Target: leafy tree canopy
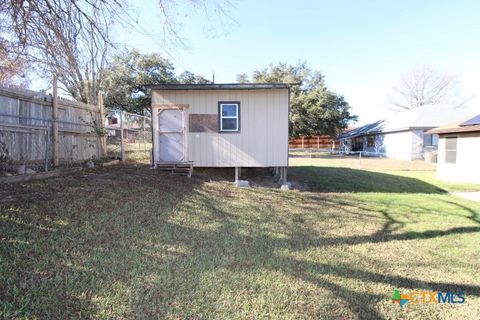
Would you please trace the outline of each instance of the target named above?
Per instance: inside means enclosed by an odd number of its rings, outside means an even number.
[[[246,73],[240,73],[242,74],[238,74],[236,78],[237,78],[237,82],[240,83],[248,83],[249,81],[248,74]]]
[[[189,71],[185,71],[179,75],[178,80],[180,83],[191,84],[206,84],[211,83],[211,81],[200,75],[196,75]]]
[[[269,83],[274,82],[296,83],[300,84],[292,87],[291,96],[290,132],[292,136],[307,135],[326,135],[335,136],[348,126],[349,122],[357,120],[357,116],[351,114],[350,105],[345,101],[344,97],[333,92],[328,89],[325,84],[323,75],[318,71],[313,70],[308,67],[305,62],[301,62],[295,65],[290,65],[286,63],[279,63],[275,65],[271,65],[267,68],[254,71],[252,79],[253,82],[265,82]],[[244,73],[241,80],[246,80]]]
[[[150,108],[151,100],[150,96],[146,91],[145,84],[171,83],[208,83],[209,81],[202,76],[194,74],[188,71],[184,72],[177,77],[174,66],[169,60],[164,58],[159,53],[147,54],[143,54],[134,49],[130,51],[126,50],[122,53],[114,56],[112,62],[104,71],[104,79],[101,86],[106,95],[105,100],[105,107],[112,109],[121,109],[129,112],[143,115],[147,113]]]

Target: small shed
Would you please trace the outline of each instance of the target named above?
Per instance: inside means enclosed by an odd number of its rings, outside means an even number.
[[[480,160],[480,114],[474,117],[439,127],[428,131],[429,134],[439,134],[437,176],[442,179],[455,181],[475,183],[480,184],[480,172],[479,168]]]
[[[241,84],[169,84],[149,85],[152,97],[153,159],[154,166],[185,165],[200,167],[277,167],[286,183],[286,169],[288,165],[289,111],[289,95],[290,85],[285,83],[243,83]]]

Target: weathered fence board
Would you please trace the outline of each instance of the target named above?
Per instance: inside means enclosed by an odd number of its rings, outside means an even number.
[[[340,142],[336,139],[333,139],[329,136],[311,136],[309,137],[303,136],[299,137],[289,139],[289,148],[310,148],[325,149],[338,148]]]
[[[14,162],[27,164],[46,161],[44,159],[53,159],[52,130],[53,117],[52,112],[52,96],[39,92],[16,88],[0,87],[0,140],[8,151],[10,157]],[[102,147],[102,137],[98,136],[91,124],[94,119],[101,124],[100,111],[99,107],[58,98],[58,129],[59,137],[58,141],[59,163],[76,162],[105,156],[105,152]]]

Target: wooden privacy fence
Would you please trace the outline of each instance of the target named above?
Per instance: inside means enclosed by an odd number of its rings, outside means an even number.
[[[15,166],[19,164],[47,171],[52,166],[76,163],[90,159],[103,157],[106,153],[105,137],[101,135],[103,123],[103,109],[101,96],[99,96],[99,106],[89,105],[56,97],[56,80],[54,86],[53,96],[25,89],[0,87],[0,163],[3,169],[8,171],[8,165]]]
[[[305,136],[295,137],[297,138],[289,137],[289,148],[305,148],[328,149],[335,149],[339,147],[339,142],[337,139],[333,139],[329,136],[324,135],[320,136],[311,136],[307,137]]]

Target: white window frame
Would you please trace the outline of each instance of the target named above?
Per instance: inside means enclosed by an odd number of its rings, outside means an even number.
[[[445,163],[448,164],[456,164],[457,162],[458,143],[458,136],[449,136],[445,137]],[[447,141],[450,140],[455,140],[455,147],[454,149],[450,148],[447,148]],[[447,154],[451,154],[454,153],[454,160],[452,161],[447,161]]]
[[[234,101],[236,102],[225,102],[221,101],[223,102],[219,102],[219,131],[222,132],[239,132],[240,130],[240,102]],[[237,116],[223,116],[223,106],[225,106],[226,105],[235,105],[236,115]],[[236,121],[236,128],[234,129],[224,129],[223,126],[223,119],[235,119]]]

